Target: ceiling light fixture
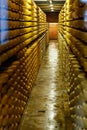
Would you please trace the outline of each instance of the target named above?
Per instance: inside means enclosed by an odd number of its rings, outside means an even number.
[[[53,7],[51,7],[51,10],[53,10]]]
[[[52,0],[50,0],[50,4],[52,4]]]
[[[52,8],[51,12],[55,11],[53,10]]]
[[[51,7],[53,7],[53,4],[50,4]]]

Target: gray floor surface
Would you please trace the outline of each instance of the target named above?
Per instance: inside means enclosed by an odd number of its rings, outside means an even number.
[[[59,65],[60,67],[59,58],[59,53],[57,43],[56,41],[51,41],[49,44],[49,45],[43,58],[41,65],[36,81],[34,85],[30,96],[24,113],[19,127],[19,130],[71,130],[71,124],[70,119],[68,119],[69,110],[68,105],[68,97],[66,89],[64,86],[64,83],[61,77],[60,70],[61,72]]]

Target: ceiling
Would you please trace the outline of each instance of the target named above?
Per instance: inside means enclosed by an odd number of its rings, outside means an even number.
[[[61,9],[65,1],[66,0],[34,0],[37,5],[45,12],[60,12]]]

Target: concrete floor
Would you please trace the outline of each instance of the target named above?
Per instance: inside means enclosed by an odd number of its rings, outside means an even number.
[[[57,43],[56,41],[51,41],[43,58],[41,66],[36,80],[35,85],[34,85],[27,105],[23,116],[19,127],[19,130],[72,130],[70,118],[69,120],[68,97],[67,92],[65,86],[64,88],[64,83],[61,77],[60,70],[61,72],[59,65],[60,67],[59,58],[59,54],[58,50]]]

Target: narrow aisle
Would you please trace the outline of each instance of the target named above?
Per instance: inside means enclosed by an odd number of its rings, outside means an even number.
[[[64,100],[68,101],[67,100],[67,98],[66,91],[62,84],[63,84],[61,81],[61,77],[59,77],[59,56],[58,49],[56,43],[56,42],[51,41],[53,42],[50,42],[49,46],[46,52],[44,57],[43,58],[41,66],[35,84],[33,88],[26,108],[20,125],[19,130],[66,130],[65,125],[64,114],[64,104],[66,107],[68,106],[63,103],[65,103]]]

